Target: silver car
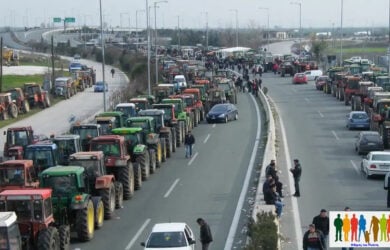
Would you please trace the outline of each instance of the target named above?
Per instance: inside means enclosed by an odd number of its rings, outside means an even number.
[[[376,151],[374,151],[369,153],[362,159],[361,166],[361,170],[366,176],[368,178],[373,175],[386,175],[389,171],[390,173],[390,152]]]

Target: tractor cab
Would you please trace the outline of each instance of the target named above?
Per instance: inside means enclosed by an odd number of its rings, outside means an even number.
[[[136,116],[136,107],[134,103],[120,103],[116,105],[115,110],[115,111],[122,112],[124,115],[125,119]]]
[[[42,172],[44,170],[50,167],[52,167],[58,165],[58,148],[56,144],[49,141],[45,142],[42,142],[35,144],[27,146],[25,153],[25,157],[23,158],[27,159],[32,160],[34,165],[35,170],[38,174]]]
[[[100,125],[101,127],[101,132],[102,135],[106,135],[111,134],[111,130],[117,127],[115,126],[116,122],[116,118],[114,117],[96,117],[96,123]]]
[[[92,138],[99,136],[102,134],[102,129],[101,125],[97,124],[76,124],[71,127],[70,132],[71,134],[75,134],[80,136],[82,151],[88,151],[89,149],[89,143]]]
[[[80,135],[66,134],[64,135],[55,136],[52,140],[57,146],[58,148],[58,163],[61,165],[69,165],[69,156],[74,153],[81,151]]]
[[[138,113],[139,116],[144,116],[153,117],[155,121],[155,131],[160,131],[160,129],[165,127],[164,118],[165,113],[164,110],[154,109],[149,109],[147,110],[143,110]]]
[[[146,144],[142,141],[144,141],[144,134],[142,128],[133,127],[131,128],[117,128],[112,130],[113,134],[124,136],[127,146],[128,152],[132,157],[132,159],[134,155],[133,153],[135,148],[140,144]]]
[[[86,172],[90,179],[93,179],[101,176],[106,175],[106,170],[104,164],[104,153],[101,151],[89,151],[87,152],[78,152],[73,154],[69,156],[70,165],[75,166],[81,166],[85,168]],[[95,184],[94,182],[93,185]]]
[[[12,211],[13,212],[0,212],[0,249],[4,249],[21,250],[22,248],[22,240],[18,226],[16,213]]]
[[[12,189],[35,188],[39,186],[38,176],[33,165],[33,160],[11,160],[0,163],[0,191]]]
[[[8,128],[7,131],[4,131],[4,135],[6,135],[6,141],[4,147],[4,156],[9,157],[13,157],[16,159],[22,159],[23,157],[23,153],[26,147],[29,145],[34,143],[34,136],[33,131],[31,126],[27,126],[29,127],[18,127]]]

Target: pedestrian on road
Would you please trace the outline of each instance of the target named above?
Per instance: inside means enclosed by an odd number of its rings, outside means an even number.
[[[328,246],[325,244],[327,244],[329,232],[329,217],[327,216],[327,212],[325,209],[321,209],[320,214],[314,217],[312,223],[313,224],[314,224],[316,229],[320,230],[323,234],[325,243],[324,246],[324,247]]]
[[[210,244],[213,240],[213,239],[209,225],[206,222],[203,218],[199,218],[198,217],[197,222],[200,227],[200,241],[202,245],[202,250],[208,250]]]
[[[309,230],[305,232],[303,239],[303,250],[323,250],[327,249],[324,247],[324,238],[323,234],[320,230],[316,229],[314,224],[310,224],[309,226]]]
[[[294,168],[291,168],[290,171],[293,175],[294,180],[295,192],[293,195],[293,196],[298,197],[300,197],[300,193],[299,182],[301,177],[302,169],[298,159],[294,159]]]
[[[188,131],[187,135],[186,133],[184,144],[185,142],[185,150],[186,154],[185,157],[187,158],[191,158],[192,156],[192,148],[194,143],[195,145],[195,139],[191,132],[192,131]]]
[[[114,77],[115,71],[115,69],[113,67],[111,70],[112,77]]]

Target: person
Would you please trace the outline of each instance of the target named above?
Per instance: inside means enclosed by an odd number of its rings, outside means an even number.
[[[275,205],[276,213],[278,218],[282,217],[281,216],[284,204],[282,202],[277,192],[276,191],[276,186],[275,184],[271,184],[269,189],[264,193],[264,197],[266,204],[271,205]]]
[[[111,70],[112,77],[114,77],[115,71],[115,69],[113,67]]]
[[[326,249],[324,246],[325,243],[323,234],[320,230],[316,229],[314,224],[310,224],[309,226],[309,230],[305,232],[304,236],[303,237],[303,249],[306,250],[322,250]]]
[[[266,204],[270,205],[274,204],[274,197],[273,190],[272,190],[275,186],[274,180],[272,178],[269,180],[269,184],[265,187],[263,185],[263,190],[264,200]]]
[[[191,158],[192,156],[192,147],[195,142],[195,138],[194,137],[191,133],[191,131],[188,131],[188,132],[185,137],[185,144],[186,158]]]
[[[279,176],[277,175],[276,174],[275,179],[276,191],[282,199],[283,197],[284,199],[283,192],[283,182],[282,184],[279,180]]]
[[[301,177],[302,171],[302,169],[298,159],[294,159],[294,168],[291,168],[290,171],[292,172],[294,180],[295,191],[296,192],[292,195],[296,197],[300,197],[300,195],[299,182]]]
[[[213,239],[209,225],[206,222],[203,218],[199,218],[198,217],[197,222],[200,227],[200,241],[202,245],[202,250],[208,250],[210,244],[213,240]]]
[[[276,178],[277,174],[276,165],[275,160],[272,159],[270,162],[270,163],[266,168],[266,173],[267,177],[269,175],[274,179]]]
[[[263,193],[264,195],[269,188],[270,188],[271,184],[273,184],[273,179],[271,175],[267,175],[266,181],[263,184]]]
[[[320,214],[314,217],[312,223],[313,224],[315,225],[315,228],[319,230],[323,233],[325,242],[324,247],[326,247],[326,245],[325,245],[327,241],[329,233],[329,217],[327,216],[327,212],[325,209],[321,209]]]

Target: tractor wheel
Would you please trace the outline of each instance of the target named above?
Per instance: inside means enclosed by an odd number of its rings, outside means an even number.
[[[126,167],[120,167],[118,171],[118,175],[117,175],[120,182],[122,183],[124,192],[124,196],[123,196],[125,200],[128,200],[132,198],[134,194],[134,172],[133,167],[131,162],[129,162]]]
[[[186,132],[186,122],[182,121],[180,121],[181,131],[181,142],[184,143],[185,136]]]
[[[157,159],[156,152],[153,148],[152,150],[149,150],[150,162],[150,173],[152,174],[156,172],[156,163]]]
[[[197,127],[198,125],[199,118],[198,117],[198,112],[196,109],[194,113],[193,112],[194,120],[194,127]]]
[[[88,200],[87,203],[86,207],[77,211],[76,216],[76,223],[75,227],[77,231],[77,235],[79,240],[83,242],[88,241],[92,239],[94,235],[94,208],[92,200]]]
[[[142,176],[142,180],[146,180],[149,179],[150,175],[150,158],[149,153],[146,149],[144,153],[144,154],[138,156],[136,160],[140,165],[141,169]]]
[[[180,147],[181,146],[182,138],[182,126],[180,120],[175,127],[176,139],[176,147]]]
[[[15,103],[11,103],[8,108],[9,114],[12,118],[17,118],[18,114],[18,109]]]
[[[100,195],[101,195],[104,206],[104,218],[107,219],[111,219],[115,210],[115,187],[114,183],[111,183],[109,187],[110,188],[105,188],[100,190]]]
[[[166,145],[165,144],[166,150],[166,158],[170,158],[172,155],[172,138],[170,134],[168,134],[168,137],[164,137],[164,138]]]
[[[30,110],[30,108],[29,104],[27,100],[23,100],[25,101],[22,101],[22,112],[24,113],[28,113]]]
[[[102,228],[104,221],[104,212],[105,212],[103,200],[98,197],[97,198],[95,203],[94,201],[94,205],[95,221],[95,229],[99,229]]]
[[[115,207],[118,209],[123,208],[123,186],[121,182],[116,181],[115,184]]]
[[[205,117],[205,112],[203,106],[200,111],[200,120],[203,121],[204,121]]]
[[[133,163],[134,172],[135,178],[135,190],[140,190],[142,186],[142,174],[141,167],[139,163]]]
[[[69,250],[70,248],[70,227],[67,225],[60,225],[58,229],[59,234],[60,250]]]
[[[5,110],[3,110],[1,114],[2,121],[3,120],[8,120],[9,118],[8,112]]]
[[[176,152],[176,147],[177,149],[176,144],[176,140],[177,142],[176,137],[176,131],[175,127],[172,127],[171,130],[172,141],[171,139],[172,147],[172,152]]]
[[[46,107],[50,107],[51,106],[50,99],[47,93],[44,98],[44,102]]]
[[[334,97],[336,97],[336,93],[335,86],[331,86],[331,95]]]
[[[156,157],[156,167],[159,168],[161,167],[162,163],[162,158],[163,150],[160,142],[159,142],[156,144],[152,145],[153,150],[154,149]]]
[[[38,235],[37,245],[37,249],[54,250],[59,250],[60,248],[60,238],[58,230],[54,227],[49,227],[41,230]]]
[[[161,158],[162,162],[166,162],[167,156],[167,147],[165,142],[165,138],[164,137],[162,143],[161,141],[161,145],[162,157]]]

